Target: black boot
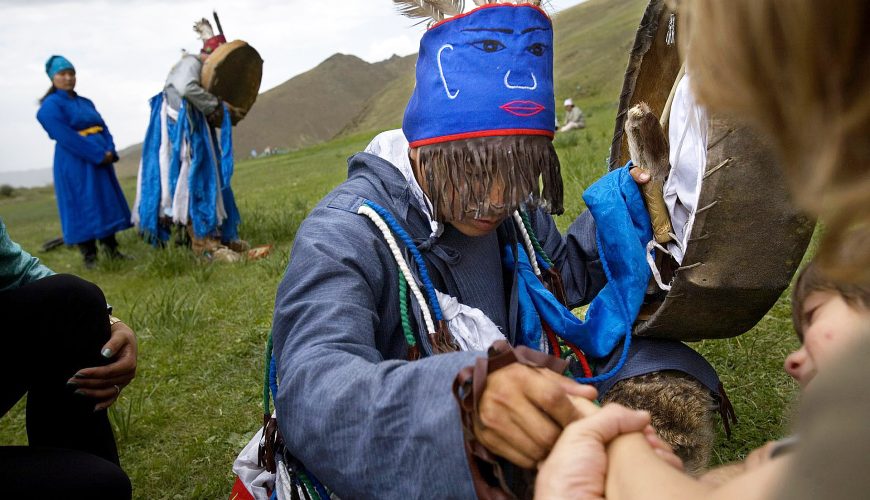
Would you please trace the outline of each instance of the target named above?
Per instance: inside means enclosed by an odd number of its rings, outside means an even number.
[[[122,253],[118,249],[119,245],[114,234],[100,239],[100,243],[104,246],[107,253],[110,259],[131,260],[132,258]]]
[[[96,266],[97,258],[97,249],[95,240],[90,240],[79,244],[78,245],[79,248],[84,260],[84,264],[87,269],[92,269]]]

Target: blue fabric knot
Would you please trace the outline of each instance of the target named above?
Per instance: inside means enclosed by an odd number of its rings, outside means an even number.
[[[419,251],[424,253],[428,252],[433,254],[449,265],[454,265],[458,264],[462,257],[461,252],[448,245],[438,242],[438,237],[433,235],[426,239],[420,238],[414,239],[414,244]]]

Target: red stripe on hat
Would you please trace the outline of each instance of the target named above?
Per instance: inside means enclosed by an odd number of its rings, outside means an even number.
[[[553,131],[537,129],[500,129],[496,130],[489,130],[470,132],[430,138],[414,141],[410,143],[410,147],[415,148],[428,145],[459,140],[484,137],[521,135],[528,135],[545,136],[552,139],[555,136]],[[486,4],[490,6],[496,4]]]

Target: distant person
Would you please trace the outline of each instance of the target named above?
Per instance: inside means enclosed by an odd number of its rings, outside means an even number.
[[[252,149],[250,153],[251,158],[256,158],[257,156],[257,151],[256,149]]]
[[[150,240],[162,243],[168,239],[173,224],[183,227],[190,234],[192,250],[196,255],[218,260],[238,260],[238,253],[249,249],[249,245],[238,237],[238,227],[241,221],[231,186],[233,170],[231,117],[245,115],[243,111],[223,101],[203,88],[200,80],[203,64],[213,51],[226,42],[223,34],[214,35],[211,25],[205,18],[195,23],[194,28],[204,43],[199,55],[184,53],[168,74],[163,91],[151,99],[151,118],[144,142],[139,174],[133,221]]]
[[[52,55],[45,64],[45,70],[52,83],[51,87],[41,100],[37,118],[52,140],[56,141],[53,170],[55,190],[65,244],[78,245],[87,268],[93,268],[97,261],[96,239],[100,241],[110,258],[126,258],[119,250],[115,233],[131,227],[129,208],[117,179],[113,165],[119,158],[107,126],[91,101],[75,93],[76,70],[64,56]]]
[[[0,446],[0,465],[3,496],[9,498],[131,498],[130,480],[120,468],[117,449],[106,409],[116,401],[122,390],[135,377],[137,345],[133,331],[108,312],[104,293],[95,285],[71,275],[56,275],[9,238],[0,219],[0,317],[3,325],[0,340],[0,373],[4,381],[0,390],[0,416],[4,415],[27,393],[26,422],[29,446]]]
[[[560,132],[564,132],[577,129],[584,129],[586,126],[584,114],[580,108],[575,106],[572,99],[569,98],[564,101],[564,107],[566,111],[564,125],[559,130]]]

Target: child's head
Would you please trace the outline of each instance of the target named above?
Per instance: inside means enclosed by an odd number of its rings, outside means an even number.
[[[801,273],[794,287],[792,295],[792,307],[793,323],[802,345],[799,349],[791,353],[785,360],[785,370],[804,388],[819,371],[823,369],[863,332],[870,332],[870,287],[851,284],[842,284],[827,277],[817,262],[813,260]]]

